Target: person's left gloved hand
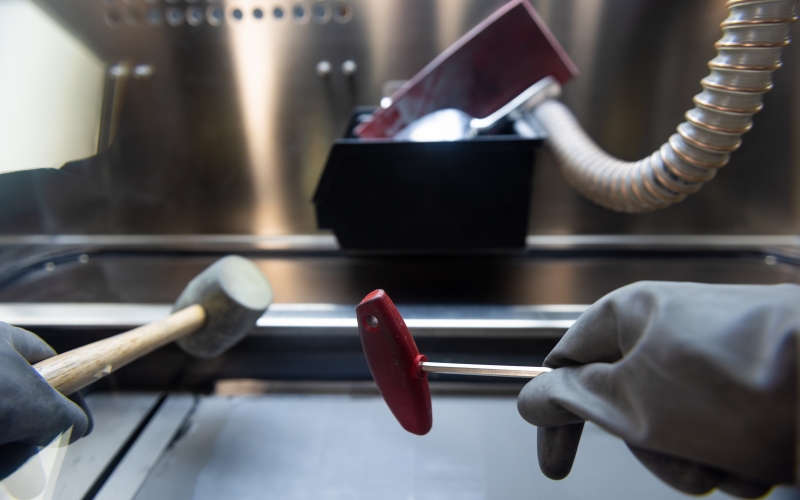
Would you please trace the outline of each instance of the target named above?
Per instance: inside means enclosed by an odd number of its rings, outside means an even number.
[[[30,365],[57,354],[52,348],[35,334],[0,322],[0,479],[7,477],[38,452],[38,447],[46,446],[60,434],[72,428],[70,443],[90,433],[92,425],[91,417],[79,393],[72,396],[72,401],[56,391]]]

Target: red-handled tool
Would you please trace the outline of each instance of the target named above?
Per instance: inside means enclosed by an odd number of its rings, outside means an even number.
[[[531,367],[443,363],[429,362],[426,356],[420,354],[412,337],[402,317],[384,290],[375,290],[364,298],[356,309],[359,331],[363,349],[371,373],[386,403],[403,428],[414,434],[423,435],[430,431],[432,424],[431,399],[426,372],[532,378],[552,370],[545,367]]]

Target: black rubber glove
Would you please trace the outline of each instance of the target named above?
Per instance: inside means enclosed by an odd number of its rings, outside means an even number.
[[[702,494],[716,487],[736,496],[759,497],[776,484],[795,482],[795,471],[798,377],[797,364],[800,328],[800,286],[709,285],[688,283],[640,282],[614,291],[596,302],[577,320],[545,360],[545,365],[558,369],[533,379],[518,396],[518,409],[523,418],[538,427],[538,448],[540,467],[545,475],[555,480],[567,476],[574,460],[584,421],[591,421],[625,440],[632,452],[650,471],[675,488],[690,494]]]
[[[38,448],[48,444],[60,434],[72,427],[71,443],[89,433],[92,425],[91,417],[78,392],[71,401],[52,388],[30,365],[55,355],[55,351],[39,337],[30,332],[0,322],[0,479],[7,477],[38,452]]]

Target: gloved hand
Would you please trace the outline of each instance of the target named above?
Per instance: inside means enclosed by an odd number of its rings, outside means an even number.
[[[545,475],[556,480],[567,476],[574,460],[584,421],[591,421],[623,439],[637,458],[659,478],[685,493],[702,494],[716,487],[733,495],[752,498],[765,494],[773,485],[796,481],[798,361],[800,326],[800,286],[710,285],[689,283],[639,282],[609,293],[583,313],[544,361],[546,365],[557,369],[531,380],[519,395],[517,408],[524,419],[538,427],[539,465]]]
[[[89,433],[92,425],[91,417],[78,392],[72,401],[55,391],[30,365],[57,354],[54,350],[40,338],[32,333],[0,322],[0,479],[7,477],[39,451],[37,447],[47,445],[57,436],[72,427],[71,443]]]

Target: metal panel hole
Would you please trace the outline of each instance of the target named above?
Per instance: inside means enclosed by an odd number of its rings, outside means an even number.
[[[209,23],[213,26],[217,26],[221,24],[224,19],[224,8],[217,6],[212,6],[208,8],[206,16]]]
[[[203,9],[199,7],[194,6],[187,8],[186,13],[186,19],[189,24],[193,26],[201,25],[205,17]]]
[[[312,12],[312,16],[314,21],[319,24],[324,24],[328,22],[332,17],[332,13],[331,8],[327,5],[323,3],[318,3],[313,6]]]
[[[119,11],[115,9],[112,9],[107,12],[105,17],[106,23],[110,26],[114,27],[118,26],[121,20],[121,15]]]
[[[174,27],[179,26],[183,23],[184,19],[183,12],[181,9],[175,7],[171,7],[166,10],[165,16],[166,20],[169,25]]]
[[[161,25],[163,20],[161,12],[158,8],[152,7],[147,10],[146,17],[147,23],[151,26],[157,26]]]
[[[296,4],[292,9],[292,16],[295,20],[295,21],[299,23],[303,23],[307,22],[309,17],[308,10],[305,5],[301,4]]]
[[[142,22],[143,18],[141,11],[135,8],[132,8],[128,10],[126,17],[127,23],[132,26],[136,26]]]
[[[338,2],[333,9],[333,19],[338,23],[343,24],[348,22],[352,19],[353,15],[353,9],[346,3],[342,2]]]

